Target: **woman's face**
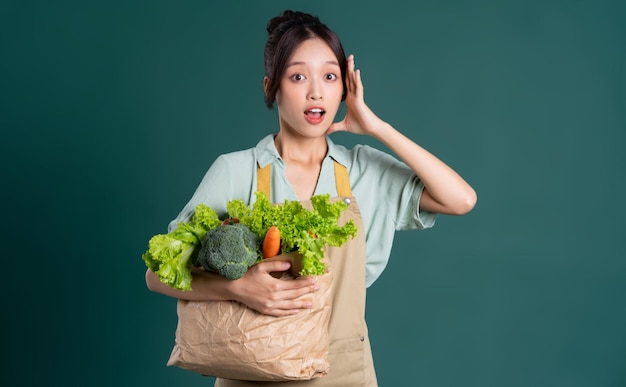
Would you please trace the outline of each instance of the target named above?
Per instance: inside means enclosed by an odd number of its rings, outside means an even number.
[[[340,67],[336,57],[328,45],[322,40],[318,38],[312,38],[301,43],[294,51],[283,74],[276,97],[280,119],[281,130],[292,131],[306,137],[316,137],[324,134],[333,122],[342,99],[343,87]]]

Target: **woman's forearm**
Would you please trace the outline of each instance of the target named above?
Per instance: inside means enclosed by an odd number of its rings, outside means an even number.
[[[299,277],[294,280],[283,280],[274,277],[271,273],[287,271],[291,265],[287,262],[278,260],[268,260],[251,266],[244,276],[236,280],[229,280],[220,275],[196,268],[192,269],[192,291],[183,291],[172,288],[159,280],[156,274],[148,269],[146,273],[146,282],[149,290],[175,298],[193,301],[238,301],[264,314],[279,316],[290,315],[312,307],[310,295],[318,290],[315,277]]]
[[[155,273],[148,269],[145,276],[148,289],[154,292],[166,295],[175,298],[193,301],[223,301],[233,299],[229,293],[227,287],[227,280],[219,275],[198,270],[192,270],[192,290],[188,291],[179,290],[171,287],[161,282]]]

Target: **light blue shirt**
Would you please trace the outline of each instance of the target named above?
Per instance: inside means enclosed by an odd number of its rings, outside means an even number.
[[[419,201],[424,188],[423,183],[407,165],[386,153],[366,145],[358,145],[351,149],[335,144],[327,136],[328,152],[323,162],[319,178],[314,195],[328,193],[332,197],[337,196],[334,173],[333,159],[348,169],[350,183],[353,195],[356,199],[363,218],[366,236],[366,284],[368,288],[380,276],[388,262],[396,230],[424,229],[434,226],[437,214],[419,210]],[[299,200],[285,174],[285,165],[274,145],[274,135],[268,135],[253,148],[221,155],[212,164],[191,198],[177,217],[169,225],[170,232],[181,221],[189,221],[197,204],[203,203],[216,210],[220,216],[226,214],[226,203],[233,199],[240,199],[249,204],[254,203],[257,184],[257,163],[262,167],[271,164],[271,202],[281,203],[287,200]]]

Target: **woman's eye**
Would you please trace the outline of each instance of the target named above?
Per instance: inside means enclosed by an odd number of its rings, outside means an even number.
[[[291,76],[291,79],[295,81],[300,81],[305,79],[304,75],[300,74],[296,74]]]
[[[337,79],[337,76],[334,74],[330,73],[326,75],[326,79],[331,81]]]

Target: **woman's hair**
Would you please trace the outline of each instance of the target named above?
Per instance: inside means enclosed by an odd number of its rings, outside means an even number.
[[[270,19],[266,27],[268,35],[264,53],[265,74],[269,80],[265,90],[265,102],[268,108],[272,110],[281,79],[286,69],[287,63],[293,52],[303,41],[313,38],[319,38],[326,42],[336,56],[340,67],[344,93],[343,92],[342,101],[345,96],[346,85],[345,84],[346,62],[345,52],[337,35],[316,17],[306,13],[296,11],[286,10],[283,14]]]

